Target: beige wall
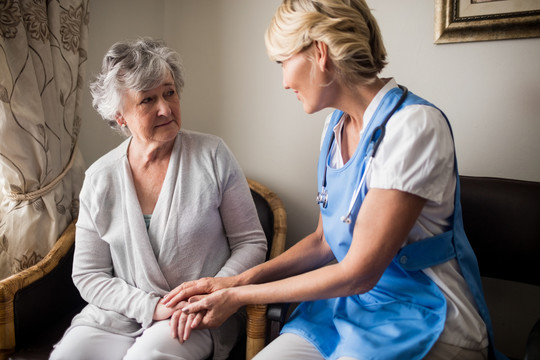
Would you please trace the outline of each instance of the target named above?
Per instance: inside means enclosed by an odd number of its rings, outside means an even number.
[[[112,43],[121,39],[145,35],[163,38],[183,56],[186,70],[186,84],[182,99],[183,124],[187,128],[216,134],[224,138],[234,152],[247,175],[266,184],[279,194],[284,201],[289,215],[289,242],[293,243],[315,227],[318,211],[314,201],[316,190],[316,167],[321,127],[328,110],[308,117],[293,93],[282,89],[280,67],[267,59],[262,35],[280,0],[161,0],[157,1],[127,0],[92,0],[91,8],[88,72],[89,79],[98,71],[103,54]],[[540,181],[540,94],[540,39],[531,39],[440,45],[433,45],[433,1],[416,1],[368,0],[379,20],[389,54],[390,63],[383,76],[392,76],[418,94],[433,102],[445,111],[453,125],[461,174],[493,176]],[[83,106],[83,123],[80,146],[87,163],[91,163],[121,140],[104,125],[91,107],[90,98],[86,93]]]

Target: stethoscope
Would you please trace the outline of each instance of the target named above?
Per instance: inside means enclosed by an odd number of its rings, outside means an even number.
[[[349,205],[348,213],[344,216],[341,217],[341,221],[347,224],[351,224],[351,215],[358,196],[365,183],[367,174],[371,166],[374,157],[385,135],[386,124],[392,116],[403,103],[408,95],[408,90],[406,87],[399,85],[399,87],[403,92],[400,98],[393,108],[386,116],[382,123],[373,130],[369,143],[373,145],[369,151],[369,144],[366,156],[368,158],[367,163],[359,184],[354,192]],[[321,189],[316,198],[318,205],[322,205],[326,209],[328,202],[328,192],[326,188],[326,177],[327,173],[328,159],[335,136],[333,133],[330,141],[325,164]],[[333,131],[330,128],[329,131]]]

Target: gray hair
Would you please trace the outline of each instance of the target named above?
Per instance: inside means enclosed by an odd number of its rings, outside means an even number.
[[[116,121],[116,115],[121,108],[123,95],[126,90],[143,91],[149,90],[159,86],[169,73],[172,75],[177,94],[179,95],[184,85],[183,67],[178,53],[166,46],[163,41],[146,38],[141,38],[132,41],[118,42],[111,47],[104,57],[101,70],[95,81],[90,84],[90,91],[93,98],[93,106],[105,121],[114,129],[118,130],[126,135],[130,135],[128,128],[120,128]]]

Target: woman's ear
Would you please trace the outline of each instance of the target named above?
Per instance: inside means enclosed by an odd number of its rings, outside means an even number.
[[[115,119],[116,121],[119,126],[124,127],[126,126],[126,123],[124,119],[122,114],[121,113],[117,111],[115,115]]]
[[[328,70],[329,61],[328,56],[328,49],[327,44],[321,41],[315,41],[315,55],[316,63],[319,68],[319,70],[323,72],[327,70]]]

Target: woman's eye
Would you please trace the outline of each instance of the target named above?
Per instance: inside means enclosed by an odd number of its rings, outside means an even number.
[[[152,100],[152,98],[151,97],[148,97],[144,98],[141,102],[141,104],[145,104],[151,102]]]
[[[168,96],[173,96],[175,94],[175,90],[170,90],[168,91],[167,91],[165,95]]]

